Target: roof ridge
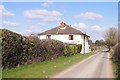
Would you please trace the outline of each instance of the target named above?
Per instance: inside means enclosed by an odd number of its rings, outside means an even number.
[[[60,26],[58,26],[49,30],[43,32],[37,35],[41,35],[54,34],[79,34],[89,36],[85,34],[79,30],[75,28],[70,25],[66,24],[66,28],[64,29],[60,29]]]

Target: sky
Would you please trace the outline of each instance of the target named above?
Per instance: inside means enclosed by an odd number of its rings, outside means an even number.
[[[79,30],[84,33],[86,32],[90,37],[91,40],[94,41],[102,39],[104,39],[104,35],[103,35],[105,31],[106,30],[111,27],[115,27],[117,26],[118,18],[118,3],[116,2],[2,2],[4,3],[0,4],[0,16],[2,16],[2,23],[0,23],[0,28],[5,28],[23,35],[29,35],[32,33],[37,34],[50,29],[58,26],[61,21],[63,21],[75,28]]]

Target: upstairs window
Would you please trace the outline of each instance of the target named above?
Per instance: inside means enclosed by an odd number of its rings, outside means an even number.
[[[51,39],[51,35],[47,35],[47,39]]]
[[[73,40],[73,35],[69,35],[69,40]]]

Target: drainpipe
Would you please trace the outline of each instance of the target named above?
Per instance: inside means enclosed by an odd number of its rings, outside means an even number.
[[[84,47],[83,52],[85,55],[85,45],[86,47],[85,43],[85,39],[86,33],[85,31],[84,38]]]

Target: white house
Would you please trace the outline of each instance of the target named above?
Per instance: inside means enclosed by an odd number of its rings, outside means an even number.
[[[90,48],[90,47],[88,43],[88,38],[91,37],[74,28],[70,26],[63,22],[61,22],[60,25],[54,28],[39,34],[38,35],[39,38],[42,39],[53,39],[61,41],[65,43],[74,44],[82,44],[82,48],[81,53],[89,53],[91,51]]]

